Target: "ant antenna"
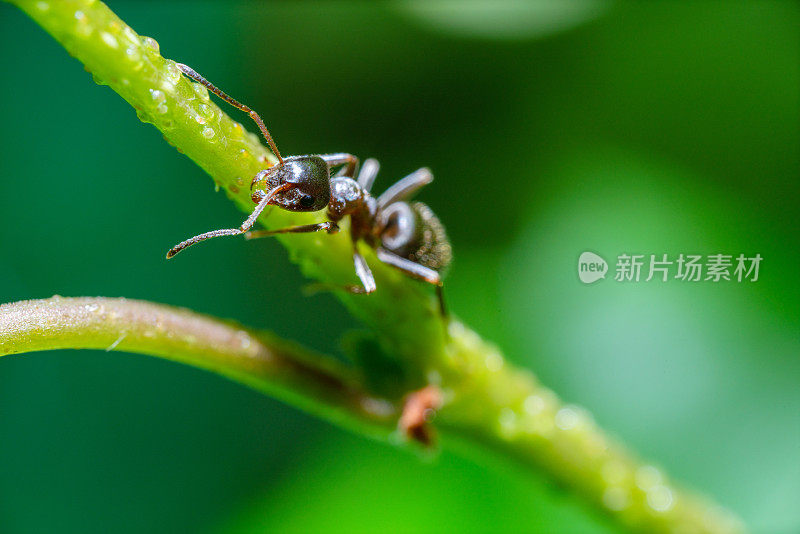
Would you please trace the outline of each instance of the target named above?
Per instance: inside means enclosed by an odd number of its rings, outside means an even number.
[[[259,127],[271,149],[278,159],[281,166],[284,161],[261,117],[252,109],[229,96],[187,65],[179,63],[174,63],[185,75],[206,87],[209,90],[233,106],[249,114],[249,115]]]

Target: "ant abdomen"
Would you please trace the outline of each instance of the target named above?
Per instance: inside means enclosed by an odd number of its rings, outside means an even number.
[[[396,254],[411,261],[441,273],[447,268],[452,259],[452,250],[443,225],[431,209],[425,204],[421,202],[408,203],[404,202],[394,202],[383,209],[381,213],[381,225],[383,229],[380,236],[383,247]]]

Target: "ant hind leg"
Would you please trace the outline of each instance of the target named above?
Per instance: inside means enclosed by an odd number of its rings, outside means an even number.
[[[411,277],[431,284],[435,286],[441,315],[444,320],[448,320],[448,314],[443,293],[441,277],[437,271],[400,256],[382,247],[376,248],[376,254],[379,260],[396,268]]]
[[[354,264],[357,275],[362,285],[341,285],[326,283],[315,283],[304,286],[304,292],[309,295],[322,291],[327,291],[344,290],[353,294],[370,294],[376,290],[376,284],[372,273],[364,257],[358,251],[354,243],[353,254]]]
[[[429,184],[433,181],[433,176],[429,168],[421,168],[403,178],[391,186],[377,198],[378,209],[382,209],[395,202],[409,198],[421,188]]]

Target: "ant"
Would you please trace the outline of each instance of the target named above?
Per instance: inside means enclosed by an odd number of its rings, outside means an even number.
[[[283,233],[303,233],[321,231],[336,233],[339,229],[337,223],[349,215],[355,270],[362,286],[345,286],[352,293],[372,293],[377,289],[374,277],[365,259],[358,250],[357,243],[361,240],[374,249],[378,259],[411,277],[436,286],[442,317],[446,317],[442,288],[441,272],[449,265],[453,254],[443,226],[428,206],[420,202],[408,203],[407,199],[434,179],[430,170],[422,168],[398,181],[376,199],[369,194],[380,167],[375,159],[367,159],[355,178],[360,163],[357,157],[344,153],[293,156],[283,159],[261,117],[249,107],[236,101],[188,66],[175,63],[183,73],[235,107],[247,113],[255,121],[278,160],[277,164],[256,174],[251,183],[251,198],[257,207],[239,228],[217,230],[198,235],[179,243],[166,254],[168,259],[189,246],[213,237],[244,234],[248,240]],[[289,227],[276,230],[249,231],[267,205],[275,205],[293,212],[312,212],[327,208],[327,222]],[[341,170],[331,178],[331,169],[340,166]]]

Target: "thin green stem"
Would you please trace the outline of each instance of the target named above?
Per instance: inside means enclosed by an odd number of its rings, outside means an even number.
[[[72,298],[55,297],[45,300],[36,300],[0,305],[0,356],[43,350],[85,348],[131,352],[155,356],[209,370],[281,399],[306,411],[361,433],[387,437],[394,431],[397,409],[391,402],[375,397],[362,389],[352,372],[331,358],[325,358],[263,332],[257,332],[230,321],[224,321],[179,308],[122,298]]]
[[[15,4],[49,33],[90,72],[97,83],[107,85],[132,105],[141,120],[156,127],[168,142],[204,169],[236,205],[248,214],[256,207],[250,197],[250,181],[260,171],[274,164],[277,159],[260,143],[260,138],[232,119],[210,98],[207,89],[183,76],[174,61],[161,57],[158,43],[152,38],[140,36],[101,2],[93,0],[13,0]],[[413,387],[424,382],[425,368],[441,356],[445,344],[440,322],[432,320],[437,314],[437,303],[432,289],[375,260],[371,250],[364,249],[380,291],[367,297],[342,291],[336,293],[351,313],[371,328],[378,336],[384,352],[402,363]],[[306,276],[334,286],[342,286],[357,283],[352,260],[352,246],[345,227],[339,234],[278,235],[279,239]],[[272,207],[265,210],[258,221],[268,229],[319,222],[325,218],[323,214],[293,213]],[[185,236],[165,236],[165,252]],[[180,270],[181,255],[169,260]],[[203,72],[202,65],[192,65],[214,81],[210,73]]]
[[[505,457],[512,458],[535,471],[543,472],[566,488],[608,513],[618,522],[632,530],[650,533],[695,532],[721,533],[743,531],[743,525],[727,511],[673,483],[659,467],[639,460],[597,426],[588,412],[580,407],[563,403],[552,391],[540,384],[532,373],[509,365],[497,349],[455,321],[450,328],[452,342],[448,346],[447,374],[441,381],[449,386],[445,391],[448,401],[437,415],[437,426],[444,434],[478,444]]]
[[[501,353],[459,322],[449,321],[447,336],[431,289],[377,262],[368,250],[364,250],[376,277],[378,292],[369,296],[338,293],[347,308],[373,330],[381,344],[383,357],[393,358],[403,369],[405,391],[429,381],[440,385],[446,400],[436,419],[446,445],[453,440],[476,443],[553,478],[622,524],[642,532],[736,532],[742,527],[724,511],[676,487],[656,467],[639,462],[597,428],[584,410],[562,404],[552,392],[538,384],[531,374],[508,365]],[[253,211],[248,188],[252,176],[275,161],[255,136],[227,116],[209,98],[206,89],[185,79],[172,61],[163,58],[154,39],[140,37],[103,4],[94,0],[16,0],[12,1],[55,38],[92,73],[97,82],[109,85],[135,108],[140,119],[157,127],[168,141],[202,167],[242,210]],[[167,332],[178,326],[170,324],[160,342],[148,343],[144,332],[152,332],[153,323],[137,338],[119,337],[127,330],[122,322],[99,338],[66,324],[79,318],[52,313],[40,316],[71,335],[66,342],[56,333],[48,337],[36,329],[35,316],[15,315],[17,322],[34,321],[11,338],[0,328],[0,345],[13,352],[68,346],[106,348],[119,341],[117,347],[135,351],[134,339],[140,340],[139,351],[204,367],[286,399],[343,424],[356,422],[355,429],[374,428],[387,436],[397,415],[374,408],[392,406],[364,393],[341,369],[331,368],[313,380],[305,371],[329,369],[319,365],[296,366],[288,356],[284,361],[289,372],[272,374],[272,368],[263,362],[253,368],[220,365],[237,360],[226,353],[236,347],[223,344],[207,353],[199,344],[197,353],[174,345]],[[306,275],[326,283],[345,284],[354,282],[349,239],[346,231],[336,235],[312,235],[279,238]],[[268,228],[317,222],[318,216],[273,210],[258,219]]]

